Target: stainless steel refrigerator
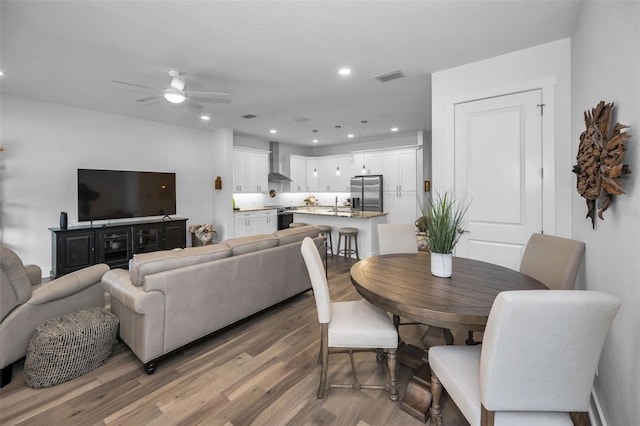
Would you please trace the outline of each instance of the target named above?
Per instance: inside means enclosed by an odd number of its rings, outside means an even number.
[[[383,212],[383,175],[364,175],[362,176],[355,176],[350,179],[351,197],[351,209],[354,211],[366,211]]]

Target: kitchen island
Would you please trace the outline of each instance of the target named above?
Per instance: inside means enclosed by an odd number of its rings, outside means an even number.
[[[301,208],[291,211],[294,215],[294,222],[300,222],[312,225],[327,225],[332,227],[333,251],[335,255],[338,245],[338,228],[345,227],[350,227],[358,229],[358,241],[359,255],[361,259],[373,256],[379,254],[377,235],[377,225],[381,223],[386,223],[387,219],[387,212],[365,212],[357,211],[355,212],[340,210],[336,212],[330,209],[322,208]],[[344,248],[344,239],[341,247]]]

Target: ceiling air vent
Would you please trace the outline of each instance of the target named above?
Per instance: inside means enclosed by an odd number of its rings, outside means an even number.
[[[380,74],[374,77],[376,79],[380,82],[384,83],[388,81],[396,79],[405,77],[406,75],[403,71],[399,70],[396,70],[381,74]]]
[[[307,117],[303,116],[298,116],[293,118],[293,121],[298,122],[305,122],[311,120]]]
[[[249,119],[255,118],[256,116],[257,115],[249,114],[245,114],[247,115],[243,115],[242,118]]]

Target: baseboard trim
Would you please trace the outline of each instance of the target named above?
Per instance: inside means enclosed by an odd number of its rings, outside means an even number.
[[[596,393],[595,388],[592,388],[588,414],[591,426],[608,426],[608,425],[603,415],[602,408]]]

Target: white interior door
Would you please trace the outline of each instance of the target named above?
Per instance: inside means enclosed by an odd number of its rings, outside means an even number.
[[[531,234],[542,231],[542,128],[540,107],[542,95],[541,90],[532,90],[525,92],[511,94],[457,104],[455,108],[455,191],[458,196],[464,193],[470,198],[471,203],[468,214],[468,232],[463,235],[456,249],[456,255],[498,264],[517,270],[525,246]]]

